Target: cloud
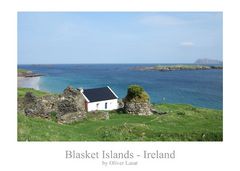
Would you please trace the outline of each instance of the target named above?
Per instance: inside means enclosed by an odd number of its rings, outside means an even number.
[[[193,42],[187,41],[186,42],[182,42],[181,41],[180,46],[187,47],[191,47],[195,45]]]
[[[154,26],[172,26],[181,25],[186,23],[187,22],[177,17],[170,16],[166,15],[151,15],[149,16],[145,16],[140,19],[140,23],[147,25]]]

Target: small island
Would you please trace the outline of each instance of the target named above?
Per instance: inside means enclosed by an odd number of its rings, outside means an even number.
[[[130,68],[131,70],[146,71],[167,71],[184,70],[202,70],[219,69],[223,69],[223,67],[221,66],[215,66],[199,65],[158,65],[154,66],[138,66]]]
[[[17,70],[18,72],[18,77],[36,77],[43,76],[43,75],[38,73],[34,73],[31,71],[23,69],[19,69]]]

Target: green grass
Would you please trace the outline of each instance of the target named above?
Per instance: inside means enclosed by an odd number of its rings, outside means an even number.
[[[91,116],[82,121],[70,124],[57,124],[55,118],[55,114],[53,114],[52,120],[48,120],[39,118],[28,117],[19,111],[18,116],[18,141],[223,141],[223,115],[222,110],[215,110],[203,108],[197,108],[190,105],[182,104],[157,104],[153,106],[158,110],[164,112],[164,111],[168,113],[163,115],[141,116],[115,113],[115,112],[110,113],[110,120],[98,120]],[[21,89],[17,89],[19,98],[23,97],[24,93],[30,90],[36,95],[39,96],[47,95],[48,93],[38,91],[31,89]]]
[[[32,88],[18,88],[18,98],[23,98],[25,96],[26,92],[32,92],[35,96],[39,97],[47,95],[51,94],[50,93],[42,91],[36,90]]]
[[[115,113],[111,111],[109,120],[99,120],[91,115],[84,120],[80,122],[69,124],[60,124],[56,123],[55,113],[52,114],[52,120],[48,120],[39,118],[28,117],[19,111],[18,116],[18,141],[222,141],[223,137],[223,115],[222,110],[215,110],[203,108],[197,108],[190,105],[182,104],[155,104],[154,107],[161,112],[166,112],[168,113],[163,115],[141,116]],[[50,94],[49,93],[27,88],[18,88],[18,99],[22,99],[26,92],[30,91],[35,95],[39,97]]]
[[[17,69],[18,73],[28,73],[30,71],[23,69],[18,69],[18,71]]]

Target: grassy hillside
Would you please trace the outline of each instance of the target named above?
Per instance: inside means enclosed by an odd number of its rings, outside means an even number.
[[[39,97],[50,94],[48,93],[43,91],[39,91],[32,88],[18,88],[18,98],[23,98],[25,96],[26,92],[32,92],[35,96]]]
[[[70,124],[59,124],[54,121],[37,118],[26,117],[23,113],[18,113],[18,141],[222,141],[223,135],[223,129],[222,110],[214,110],[194,107],[190,105],[178,104],[159,104],[154,106],[158,110],[168,112],[164,115],[141,116],[137,116],[112,112],[109,120],[97,120],[91,117],[87,118],[83,121]],[[27,89],[19,89],[19,95],[23,96]],[[32,90],[34,94],[45,95],[45,94],[35,90]]]
[[[18,73],[28,73],[30,71],[23,69],[17,69]]]

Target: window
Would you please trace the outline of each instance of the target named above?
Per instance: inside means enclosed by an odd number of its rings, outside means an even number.
[[[105,103],[105,109],[107,109],[107,103]]]

